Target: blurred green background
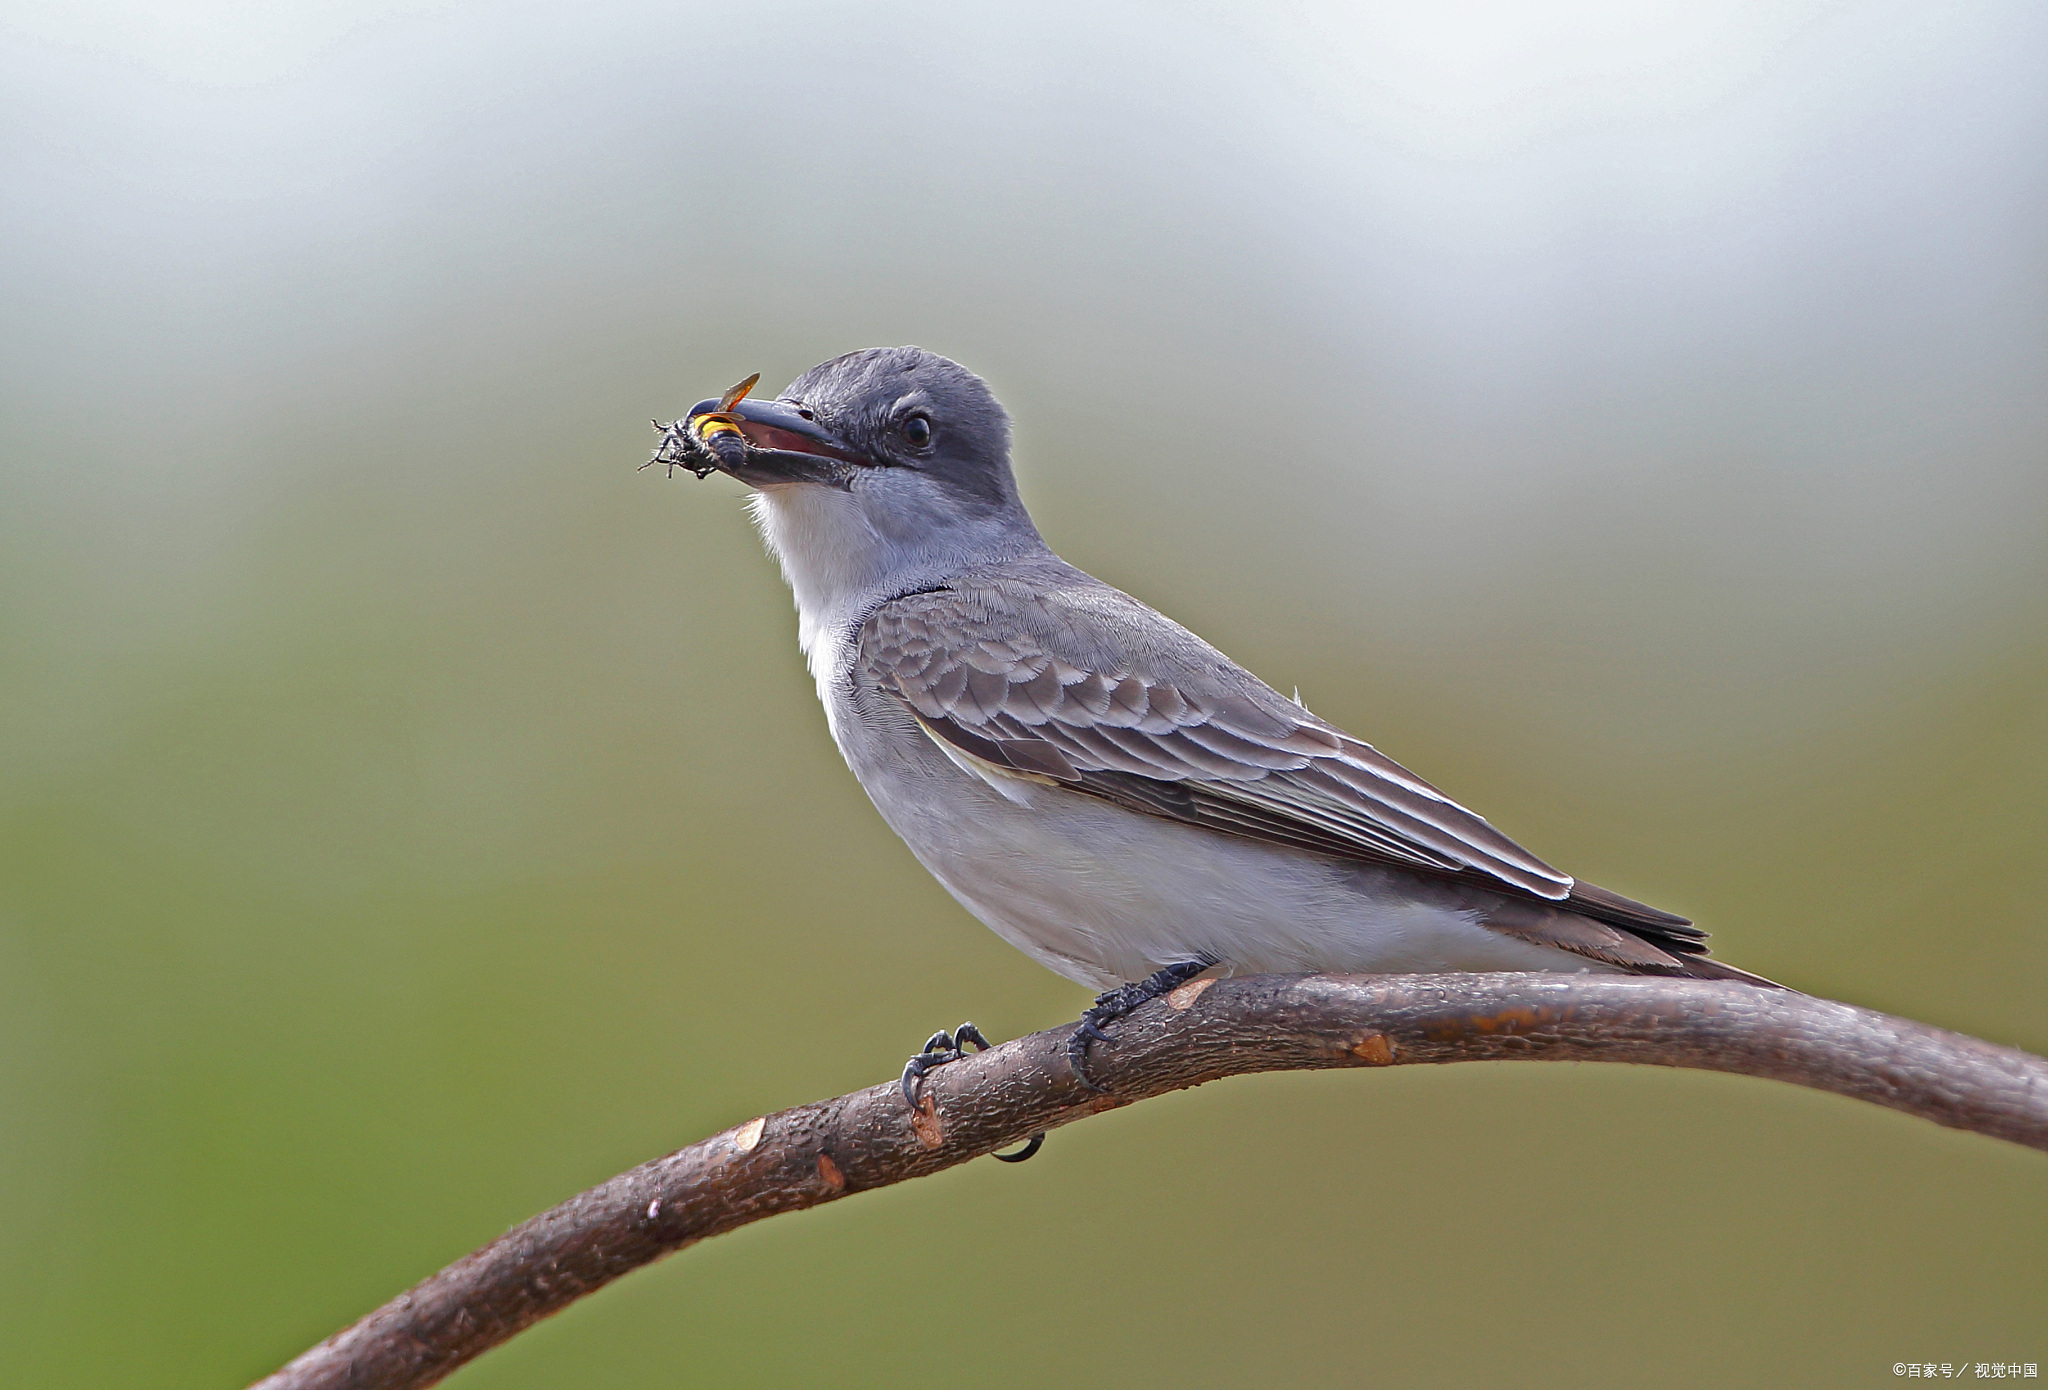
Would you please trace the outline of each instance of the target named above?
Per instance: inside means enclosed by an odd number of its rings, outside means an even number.
[[[1016,416],[1026,500],[1067,557],[1154,602],[1578,874],[1702,919],[1726,958],[1815,992],[2048,1051],[2048,17],[2025,3],[1326,6],[197,4],[73,0],[0,9],[0,1380],[29,1387],[240,1385],[516,1221],[620,1169],[753,1115],[887,1078],[928,1030],[970,1016],[996,1037],[1055,1025],[1087,1001],[969,920],[894,842],[836,756],[795,650],[791,603],[742,516],[738,485],[635,471],[663,417],[759,368],[770,385],[852,347],[917,341],[984,372]],[[1741,1079],[1590,1066],[1237,1079],[1063,1130],[1028,1168],[982,1164],[721,1239],[602,1293],[458,1375],[462,1387],[1023,1384],[1874,1385],[1899,1361],[2048,1360],[2048,1166],[2039,1155],[1834,1098]]]

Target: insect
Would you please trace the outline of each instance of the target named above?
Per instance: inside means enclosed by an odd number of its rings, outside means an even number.
[[[650,422],[663,435],[655,453],[641,468],[664,463],[671,473],[676,466],[685,467],[701,478],[723,467],[739,465],[743,460],[749,443],[731,412],[761,379],[758,371],[724,392],[715,408],[665,425],[657,419]]]

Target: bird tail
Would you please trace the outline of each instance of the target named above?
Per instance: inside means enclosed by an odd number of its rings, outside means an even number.
[[[1791,987],[1701,954],[1673,953],[1681,966],[1681,972],[1684,976],[1695,979],[1733,981],[1770,989],[1791,990]]]

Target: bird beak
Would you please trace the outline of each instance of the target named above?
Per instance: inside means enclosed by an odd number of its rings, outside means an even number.
[[[709,446],[719,459],[722,470],[756,488],[806,482],[845,487],[852,467],[865,462],[800,406],[777,400],[711,398],[698,403],[688,414],[686,428]],[[719,435],[739,434],[748,446],[743,452],[716,447]]]

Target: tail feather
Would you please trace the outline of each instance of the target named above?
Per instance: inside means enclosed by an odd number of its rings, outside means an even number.
[[[1704,932],[1681,918],[1673,918],[1611,894],[1602,893],[1601,907],[1610,909],[1600,917],[1583,909],[1576,894],[1568,904],[1556,905],[1493,893],[1481,908],[1479,921],[1491,930],[1617,967],[1634,974],[1739,982],[1772,990],[1789,987],[1708,956]],[[1616,920],[1615,902],[1676,923],[1679,927]]]
[[[1732,981],[1760,987],[1790,991],[1791,987],[1728,964],[1703,954],[1686,953],[1677,956],[1681,968],[1679,973],[1689,978]]]

